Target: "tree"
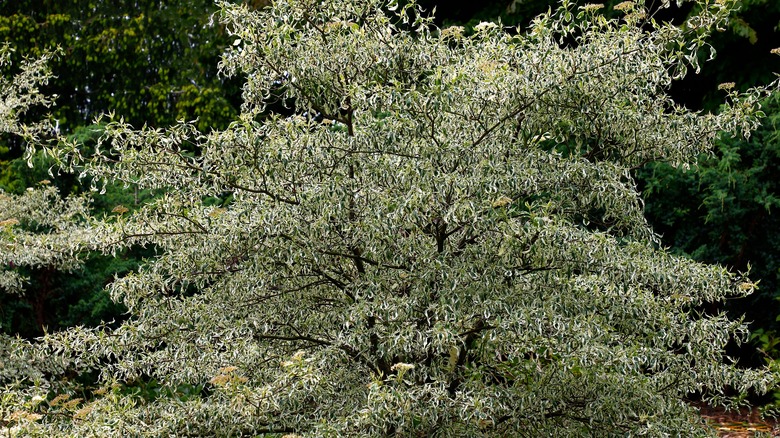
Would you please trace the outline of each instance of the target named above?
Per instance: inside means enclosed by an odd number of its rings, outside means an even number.
[[[131,317],[117,328],[76,328],[48,335],[33,344],[16,341],[6,351],[20,363],[33,365],[26,379],[8,380],[0,404],[9,432],[59,436],[132,435],[544,436],[707,435],[707,430],[685,399],[693,393],[726,403],[726,392],[766,391],[777,379],[769,370],[742,370],[724,357],[725,344],[748,335],[741,321],[706,312],[706,304],[750,293],[755,285],[722,267],[702,264],[664,252],[646,221],[630,170],[656,158],[683,165],[708,149],[719,130],[747,135],[756,125],[762,88],[730,95],[725,110],[716,115],[686,111],[665,94],[673,79],[693,67],[710,31],[722,25],[734,7],[730,2],[701,3],[702,11],[679,27],[650,19],[640,3],[622,3],[623,18],[609,20],[598,14],[598,6],[563,3],[556,13],[538,16],[527,33],[507,33],[497,24],[483,23],[468,37],[457,27],[439,29],[413,6],[375,0],[289,0],[259,12],[222,2],[221,18],[234,39],[220,66],[227,75],[246,75],[242,116],[226,129],[202,134],[192,123],[136,130],[118,117],[111,117],[94,155],[82,156],[77,143],[52,151],[64,165],[90,178],[167,192],[134,213],[118,208],[113,216],[93,221],[75,242],[109,254],[133,245],[155,245],[159,253],[137,272],[113,281],[108,291],[128,308]],[[265,116],[264,110],[272,94],[295,106],[290,116]],[[66,377],[99,371],[99,387],[79,387]],[[143,397],[128,389],[138,382],[158,382],[165,389]],[[230,201],[218,206],[208,200],[227,193]]]
[[[227,43],[227,35],[219,26],[209,23],[209,18],[216,10],[211,0],[182,0],[162,2],[156,0],[69,2],[56,2],[36,0],[21,0],[0,4],[0,38],[11,43],[22,53],[35,54],[46,47],[62,47],[62,55],[50,64],[57,77],[68,78],[51,84],[45,90],[60,97],[54,114],[63,132],[73,132],[77,127],[89,125],[95,116],[108,111],[118,111],[130,122],[137,125],[168,126],[177,120],[198,118],[201,129],[225,127],[237,114],[238,81],[226,83],[217,76],[216,64],[221,50]]]

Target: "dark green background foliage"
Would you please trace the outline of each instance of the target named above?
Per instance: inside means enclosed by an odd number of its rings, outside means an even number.
[[[60,46],[63,53],[51,68],[58,77],[45,92],[59,96],[54,114],[66,131],[89,124],[96,115],[111,109],[135,125],[167,126],[179,119],[199,119],[199,127],[204,129],[225,127],[236,114],[236,82],[227,83],[217,75],[217,65],[222,48],[227,45],[226,35],[217,24],[209,24],[211,14],[217,9],[211,0],[156,1],[152,0],[118,1],[97,0],[81,1],[20,0],[0,3],[0,39],[12,43],[20,55],[36,56],[42,49]]]
[[[40,336],[44,328],[49,331],[55,331],[67,327],[79,325],[96,326],[104,322],[108,323],[120,321],[125,310],[124,306],[114,303],[102,289],[114,274],[121,275],[138,266],[138,254],[127,253],[117,258],[112,258],[96,255],[89,256],[83,266],[75,272],[61,272],[50,269],[21,269],[30,279],[30,284],[25,295],[20,299],[14,296],[0,295],[0,323],[4,332],[12,332],[28,338]]]

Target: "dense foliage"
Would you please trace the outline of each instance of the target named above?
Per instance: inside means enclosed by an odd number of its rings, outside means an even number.
[[[221,50],[227,43],[227,36],[219,26],[209,21],[216,8],[212,0],[183,0],[172,2],[162,2],[155,0],[131,1],[63,1],[20,0],[0,3],[0,39],[11,43],[22,53],[33,56],[46,48],[61,47],[61,55],[51,63],[52,71],[61,79],[46,88],[47,93],[58,96],[58,104],[54,115],[63,132],[71,132],[80,126],[89,126],[95,116],[110,109],[118,112],[135,125],[169,126],[178,120],[198,118],[202,130],[225,127],[237,112],[237,103],[232,101],[237,86],[218,77],[216,67]]]
[[[220,65],[226,74],[246,76],[242,115],[226,129],[203,132],[185,121],[167,129],[135,129],[119,117],[110,117],[98,144],[87,155],[75,140],[46,149],[65,166],[97,184],[123,183],[141,190],[166,190],[162,196],[132,212],[118,204],[110,217],[89,218],[83,197],[60,198],[54,188],[42,187],[2,198],[14,209],[2,210],[2,281],[18,289],[25,285],[8,265],[31,264],[47,256],[67,270],[88,249],[113,255],[140,244],[159,250],[142,268],[108,285],[113,299],[126,305],[131,316],[118,327],[76,328],[48,335],[34,343],[5,338],[0,348],[3,425],[8,433],[48,436],[147,435],[254,435],[277,432],[301,435],[563,436],[706,435],[686,397],[694,392],[719,401],[725,389],[765,391],[776,379],[769,371],[739,369],[723,356],[727,342],[746,339],[744,324],[706,311],[706,305],[751,292],[755,285],[723,268],[676,257],[658,248],[630,170],[659,158],[682,166],[709,149],[720,130],[746,135],[756,127],[760,90],[731,94],[718,115],[690,112],[665,95],[673,79],[696,67],[706,36],[732,13],[732,2],[708,3],[681,28],[652,20],[641,3],[623,2],[621,19],[608,20],[596,12],[598,7],[563,4],[557,12],[538,17],[528,31],[508,34],[494,24],[481,23],[469,37],[458,26],[440,29],[413,8],[374,0],[332,1],[290,0],[258,12],[223,2],[221,18],[235,39]],[[140,398],[127,388],[137,381],[160,382],[159,397]],[[290,116],[267,116],[268,95],[297,106]],[[97,372],[99,385],[84,389],[73,377]],[[39,199],[57,208],[40,208]]]

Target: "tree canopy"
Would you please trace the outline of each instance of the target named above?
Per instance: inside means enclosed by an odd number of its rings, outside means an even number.
[[[225,84],[217,75],[217,64],[221,47],[227,44],[227,36],[219,26],[208,21],[216,9],[212,0],[182,0],[174,2],[162,2],[154,0],[120,1],[62,1],[20,0],[0,4],[0,39],[11,43],[22,53],[34,55],[47,48],[61,47],[61,55],[51,63],[52,71],[62,79],[47,85],[46,92],[59,96],[55,116],[64,132],[71,132],[80,126],[89,125],[96,116],[108,110],[118,111],[130,122],[136,125],[168,126],[177,120],[198,118],[200,129],[225,127],[237,112],[232,98],[236,95],[236,83]]]
[[[480,23],[469,36],[459,27],[438,28],[414,6],[376,0],[281,0],[260,11],[222,2],[220,16],[233,41],[219,66],[224,74],[245,76],[242,113],[227,129],[205,132],[189,121],[168,128],[133,127],[119,116],[108,116],[103,136],[88,154],[76,140],[44,148],[64,166],[97,184],[116,182],[165,193],[133,212],[118,204],[110,217],[71,219],[70,226],[35,220],[44,226],[31,235],[25,207],[44,197],[56,205],[78,205],[80,197],[58,201],[54,189],[38,188],[12,198],[17,210],[2,210],[2,280],[12,285],[10,264],[28,263],[42,250],[66,263],[87,249],[111,255],[137,244],[157,251],[140,269],[108,285],[112,298],[128,307],[129,318],[117,327],[77,328],[52,333],[35,342],[8,339],[0,351],[3,425],[9,433],[47,436],[140,435],[554,436],[707,435],[685,398],[694,393],[726,403],[726,390],[765,392],[777,378],[767,370],[742,370],[724,356],[726,343],[747,337],[745,324],[707,311],[707,304],[750,293],[756,285],[722,267],[702,264],[666,253],[646,221],[631,170],[655,159],[683,166],[708,150],[719,131],[748,136],[761,116],[757,103],[767,90],[732,91],[719,114],[696,113],[676,104],[666,93],[674,79],[695,68],[710,32],[723,25],[735,6],[729,1],[707,2],[680,27],[652,19],[640,1],[614,6],[623,16],[607,20],[596,5],[576,6],[565,1],[555,12],[536,17],[529,29],[507,32],[494,23]],[[265,114],[270,95],[295,106],[288,116]],[[153,381],[161,386],[154,396],[139,397],[132,384]],[[84,387],[71,377],[97,374],[97,385]],[[230,194],[220,206],[209,200]]]

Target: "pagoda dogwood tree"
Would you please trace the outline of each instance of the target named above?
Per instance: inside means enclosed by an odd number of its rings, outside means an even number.
[[[116,180],[147,189],[166,189],[164,196],[132,213],[118,206],[113,217],[93,220],[79,244],[109,253],[131,245],[153,245],[159,252],[136,273],[118,279],[108,286],[113,298],[127,305],[131,317],[117,329],[70,329],[8,350],[42,372],[6,382],[5,396],[0,401],[7,430],[20,435],[67,436],[261,435],[316,436],[694,436],[708,433],[685,398],[695,393],[717,400],[727,391],[765,391],[776,379],[768,371],[739,369],[724,356],[725,343],[747,336],[744,323],[704,311],[706,304],[749,293],[755,285],[722,269],[675,257],[660,249],[646,221],[630,170],[653,159],[685,164],[707,148],[719,130],[746,134],[757,125],[759,90],[731,95],[720,115],[694,113],[675,105],[665,93],[672,80],[694,67],[709,32],[723,25],[734,5],[728,1],[700,2],[702,12],[678,27],[655,22],[640,3],[620,3],[623,19],[607,21],[593,4],[579,8],[568,3],[534,21],[527,31],[508,32],[492,22],[477,25],[472,36],[457,27],[438,29],[414,6],[376,0],[281,0],[260,12],[223,2],[221,19],[236,39],[220,65],[225,74],[246,76],[242,116],[227,129],[204,134],[185,121],[167,130],[134,128],[112,117],[98,151],[83,157],[76,144],[52,152],[93,181]],[[96,371],[100,386],[78,392],[68,376]],[[279,98],[295,107],[294,117],[267,116],[265,104]],[[142,398],[129,389],[136,383],[155,381],[167,390]]]

